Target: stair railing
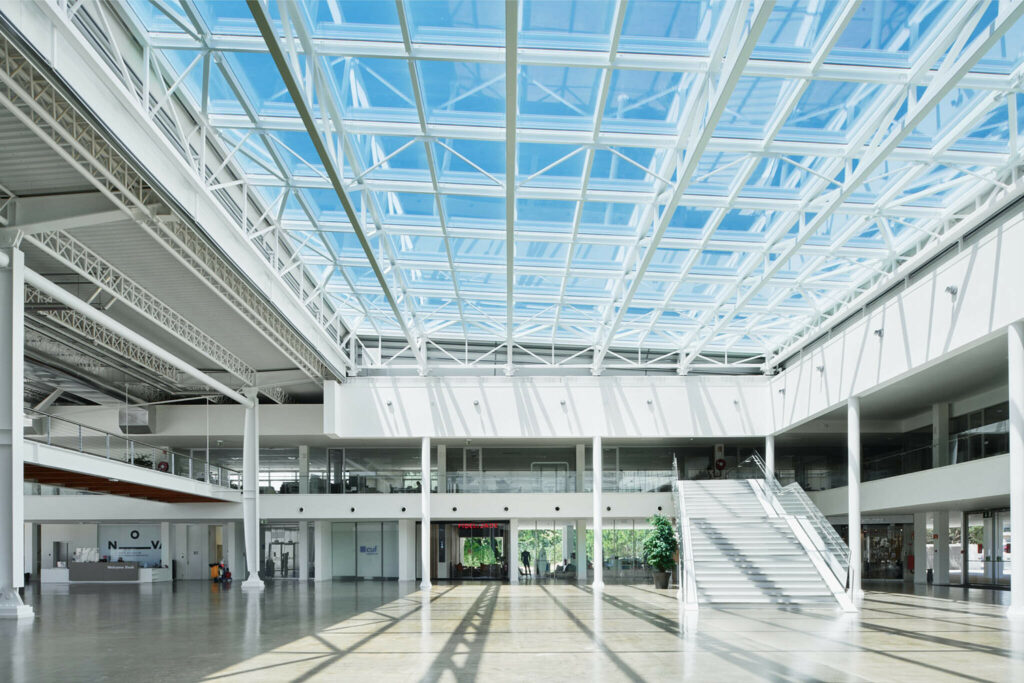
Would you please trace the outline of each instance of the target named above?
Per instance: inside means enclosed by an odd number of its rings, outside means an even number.
[[[810,499],[799,484],[795,482],[783,487],[773,475],[769,476],[764,462],[756,452],[743,461],[754,465],[764,479],[766,491],[781,509],[801,522],[801,526],[806,530],[832,572],[844,587],[849,588],[850,574],[850,550],[833,526]]]
[[[697,592],[692,546],[689,531],[689,522],[686,510],[683,483],[679,477],[678,465],[673,457],[673,468],[675,479],[673,483],[673,502],[677,512],[676,521],[676,530],[679,542],[677,568],[679,575],[679,583],[683,605],[685,610],[694,610],[698,609]]]

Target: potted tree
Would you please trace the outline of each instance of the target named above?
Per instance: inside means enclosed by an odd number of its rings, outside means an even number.
[[[654,571],[654,577],[655,587],[659,589],[667,589],[669,585],[670,572],[675,562],[675,555],[678,548],[678,542],[670,520],[661,515],[655,515],[648,520],[653,527],[646,536],[643,543],[643,549],[645,561]]]

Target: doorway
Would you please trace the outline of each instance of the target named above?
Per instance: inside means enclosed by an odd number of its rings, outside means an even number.
[[[1010,523],[1010,511],[1006,509],[965,512],[963,521],[964,547],[964,565],[968,568],[964,575],[964,585],[968,587],[1009,587],[1011,566]]]
[[[460,580],[509,580],[509,524],[507,520],[493,521],[432,522],[430,536],[431,580],[445,579]],[[417,543],[419,539],[419,525],[417,525]],[[417,565],[417,579],[421,575]]]

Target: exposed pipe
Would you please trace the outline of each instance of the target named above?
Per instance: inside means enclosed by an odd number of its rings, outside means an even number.
[[[24,268],[25,281],[48,296],[95,322],[109,329],[168,363],[180,371],[240,404],[244,406],[251,406],[253,401],[191,365],[95,308],[29,268]],[[8,267],[10,261],[9,256],[0,250],[0,268]]]

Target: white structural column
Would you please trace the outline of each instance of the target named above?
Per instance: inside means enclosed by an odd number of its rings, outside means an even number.
[[[1008,331],[1008,373],[1009,419],[1010,483],[1011,547],[1013,552],[1024,554],[1019,549],[1024,547],[1024,320],[1010,324]],[[1013,561],[1011,565],[1011,601],[1009,613],[1015,616],[1024,616],[1024,561]]]
[[[765,466],[768,477],[770,478],[775,476],[775,435],[767,435],[765,442]]]
[[[949,551],[949,510],[940,510],[933,513],[933,527],[935,555],[933,581],[934,585],[949,585],[949,574],[950,570]]]
[[[603,452],[602,437],[596,435],[593,439],[593,497],[593,520],[594,554],[593,587],[598,588],[603,587],[603,497],[602,493],[603,483]]]
[[[861,468],[860,419],[860,397],[849,397],[848,404],[848,508],[849,532],[850,562],[849,596],[854,605],[859,607],[862,595],[861,584],[862,550],[861,539],[861,511],[860,490]]]
[[[260,553],[259,524],[259,484],[258,480],[259,462],[258,394],[255,389],[246,389],[244,393],[251,403],[245,407],[243,438],[243,521],[245,541],[245,553],[247,577],[241,586],[243,590],[262,590],[265,586],[258,574]]]
[[[914,520],[913,527],[914,531],[913,542],[913,552],[914,560],[913,583],[922,585],[927,583],[927,567],[928,563],[927,552],[927,513],[920,512],[914,514]]]
[[[429,589],[431,585],[431,533],[430,490],[431,452],[431,441],[429,437],[423,437],[421,447],[421,480],[422,484],[421,501],[421,525],[422,573],[420,589]]]
[[[314,521],[314,580],[318,582],[331,581],[333,576],[332,522],[323,520]]]
[[[447,460],[446,448],[445,444],[436,444],[437,460],[437,480],[436,493],[447,493],[447,474],[446,470]],[[423,488],[427,488],[427,483],[423,483]]]
[[[244,568],[243,552],[244,542],[244,538],[237,522],[228,522],[222,525],[222,536],[224,543],[224,559],[233,577],[240,576]]]
[[[401,519],[397,521],[398,527],[398,581],[414,581],[416,570],[416,554],[415,519]]]
[[[298,524],[298,543],[296,549],[298,556],[297,561],[298,575],[298,579],[306,582],[309,578],[309,557],[310,553],[309,542],[309,523],[301,520]]]
[[[299,445],[298,450],[299,480],[299,494],[310,494],[309,479],[309,445]],[[316,493],[325,493],[327,490],[321,490]]]
[[[939,403],[932,406],[932,468],[945,466],[950,464],[950,438],[949,431],[950,403]]]
[[[161,566],[171,567],[172,556],[171,524],[168,522],[160,522]],[[225,547],[228,541],[225,535],[224,540]]]
[[[18,589],[24,585],[24,495],[23,472],[24,276],[23,253],[17,248],[18,234],[6,229],[3,241],[0,269],[0,376],[0,618],[28,619],[34,616],[33,608],[23,603]]]
[[[577,580],[581,583],[585,583],[587,579],[588,569],[587,565],[586,532],[587,525],[586,520],[577,520],[576,528],[577,566]]]
[[[518,519],[509,519],[509,549],[508,553],[509,561],[509,578],[510,584],[519,584],[519,562],[520,564],[518,538],[519,534]]]

